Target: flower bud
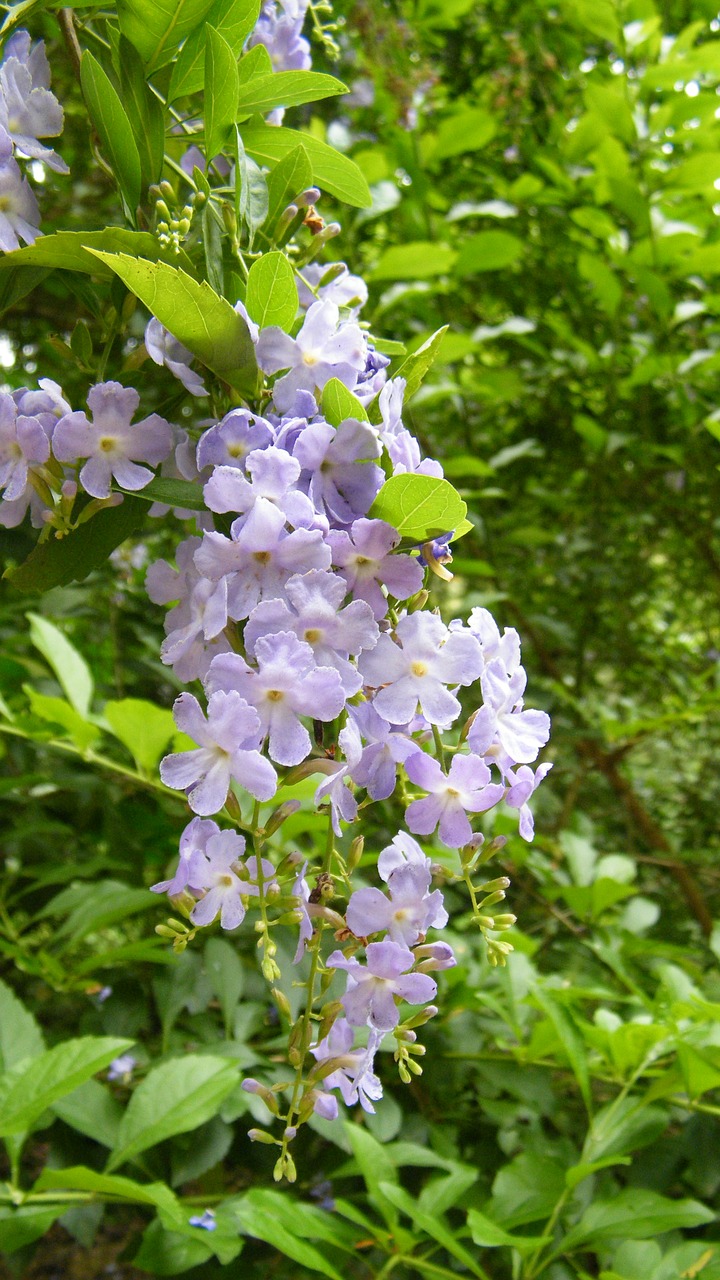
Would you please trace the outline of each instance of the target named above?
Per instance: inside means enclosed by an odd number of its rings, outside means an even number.
[[[264,831],[265,835],[269,837],[291,816],[299,811],[301,807],[300,801],[292,799],[285,802],[277,807],[271,814],[265,826]]]
[[[347,861],[347,871],[350,876],[359,864],[363,854],[364,848],[364,837],[360,835],[354,838],[350,846]]]
[[[277,987],[273,987],[271,990],[273,997],[280,1011],[285,1015],[289,1021],[292,1017],[291,1009],[287,998],[283,992]]]
[[[295,206],[299,208],[301,207],[306,208],[317,203],[321,196],[320,188],[310,187],[305,190],[295,197]]]
[[[494,918],[496,930],[504,930],[513,927],[517,921],[517,916],[511,913],[505,913],[507,914],[496,915]]]
[[[245,1078],[241,1084],[241,1088],[245,1091],[261,1098],[272,1114],[277,1116],[279,1113],[278,1101],[272,1091],[254,1078]]]
[[[260,1128],[251,1128],[247,1135],[251,1142],[259,1142],[265,1145],[280,1145],[279,1140]]]

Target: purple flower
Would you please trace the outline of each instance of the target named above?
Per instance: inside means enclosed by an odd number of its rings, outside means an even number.
[[[291,411],[297,390],[313,392],[324,387],[331,378],[336,377],[352,390],[366,361],[366,342],[360,327],[351,322],[340,325],[339,308],[330,301],[317,301],[309,309],[302,327],[294,340],[275,325],[261,331],[256,350],[258,365],[265,373],[272,374],[284,369],[289,371],[276,382],[273,391],[273,400],[280,413]]]
[[[552,767],[552,763],[544,763],[539,766],[535,772],[527,765],[522,765],[513,773],[509,772],[506,777],[510,785],[505,797],[508,807],[519,809],[519,832],[522,838],[529,842],[534,838],[534,821],[532,813],[527,802]]]
[[[196,698],[188,693],[182,693],[175,702],[173,710],[177,727],[200,745],[198,749],[171,754],[160,763],[160,776],[167,787],[188,791],[188,802],[193,811],[202,815],[210,815],[223,809],[232,778],[258,800],[269,800],[275,794],[277,778],[274,768],[254,747],[245,745],[257,741],[260,725],[258,713],[236,693],[217,692],[209,698],[207,721]]]
[[[370,607],[362,601],[354,601],[345,607],[341,607],[346,594],[346,585],[341,577],[312,567],[310,571],[292,576],[283,583],[286,600],[269,599],[253,610],[245,629],[245,646],[252,653],[260,636],[291,630],[313,649],[318,666],[334,666],[340,673],[345,694],[349,697],[358,692],[363,680],[348,658],[376,645],[379,632]],[[323,549],[329,555],[329,549],[323,543]]]
[[[333,829],[338,837],[342,836],[341,820],[351,824],[357,818],[358,806],[350,785],[351,776],[360,758],[361,752],[360,735],[352,719],[350,719],[338,737],[338,745],[345,758],[344,764],[338,761],[327,766],[328,776],[318,787],[315,794],[315,803],[319,804],[327,799],[330,804]]]
[[[202,540],[197,537],[191,537],[178,544],[175,553],[177,568],[173,568],[168,562],[162,559],[150,565],[146,575],[145,585],[148,596],[155,604],[167,604],[187,596],[198,578],[194,563],[194,554]]]
[[[50,70],[42,40],[31,48],[31,39],[28,31],[18,31],[7,43],[0,71],[0,124],[10,135],[14,143],[23,155],[42,161],[58,173],[69,173],[68,166],[52,149],[43,146],[37,141],[41,137],[57,136],[62,132],[64,120],[62,107],[50,89]]]
[[[428,892],[431,881],[430,871],[426,867],[408,863],[393,870],[388,879],[389,898],[379,889],[371,887],[361,889],[352,894],[349,901],[346,916],[348,926],[356,936],[363,938],[379,932],[387,932],[391,940],[405,946],[411,946],[432,927],[441,928],[447,923],[448,916],[443,904],[443,897],[440,891]]]
[[[335,719],[343,709],[345,700],[339,673],[333,668],[317,666],[310,646],[299,641],[293,632],[281,632],[258,639],[254,650],[259,669],[255,672],[239,655],[231,653],[213,659],[205,682],[208,693],[234,690],[257,710],[260,722],[259,745],[267,740],[269,755],[278,763],[290,766],[298,764],[309,755],[312,745],[309,733],[299,719],[301,715],[326,722]]]
[[[298,3],[298,0],[281,0],[281,13],[278,14],[277,4],[271,2],[263,4],[258,21],[248,43],[249,48],[262,43],[269,52],[274,71],[297,70],[307,70],[312,66],[309,42],[300,35],[307,7],[307,2]]]
[[[118,1080],[124,1083],[128,1083],[137,1064],[137,1060],[131,1053],[126,1053],[112,1060],[107,1071],[107,1078],[110,1082]]]
[[[4,490],[3,498],[10,503],[23,497],[27,487],[29,467],[42,465],[49,460],[50,444],[46,433],[38,418],[18,415],[15,401],[11,395],[1,392],[0,397],[0,489]]]
[[[167,634],[161,648],[162,662],[174,667],[181,679],[192,679],[204,673],[210,660],[204,664],[204,657],[210,645],[213,653],[228,651],[229,645],[222,633],[227,623],[227,583],[225,579],[215,582],[198,577],[187,599],[167,614],[165,623]]]
[[[247,892],[246,882],[237,875],[238,863],[245,849],[245,838],[230,830],[218,830],[207,839],[203,853],[202,886],[206,891],[190,913],[191,923],[201,926],[208,926],[220,915],[221,928],[232,931],[241,924],[245,914],[245,907],[240,898]]]
[[[302,272],[297,276],[297,281],[300,304],[303,309],[309,308],[316,299],[308,286],[317,289],[317,300],[331,302],[340,307],[352,309],[353,315],[357,314],[366,303],[368,298],[367,286],[361,277],[349,273],[346,264],[334,264],[330,269],[327,264],[311,263],[302,268]],[[328,276],[330,270],[336,271],[339,266],[343,270],[333,275],[326,285],[322,283],[324,277]]]
[[[125,388],[116,382],[105,382],[92,387],[86,400],[93,415],[92,423],[82,411],[63,415],[56,427],[53,438],[53,451],[58,461],[70,463],[82,458],[88,459],[80,472],[80,481],[87,493],[100,500],[109,496],[113,477],[121,488],[136,490],[144,488],[153,478],[153,472],[137,464],[137,459],[156,467],[170,454],[174,442],[173,429],[167,421],[154,414],[131,426],[131,421],[140,404],[139,394],[132,388]]]
[[[40,214],[36,199],[26,179],[22,176],[19,166],[7,153],[8,135],[0,130],[0,251],[12,251],[20,248],[20,240],[32,245],[40,234],[39,228]]]
[[[274,432],[270,423],[244,409],[234,409],[219,422],[204,433],[197,445],[197,465],[199,470],[212,466],[224,466],[243,467],[248,454],[255,450],[266,448],[273,440]]]
[[[367,745],[363,749],[360,760],[353,770],[353,780],[359,787],[365,787],[373,800],[383,800],[389,798],[395,790],[397,770],[397,764],[406,761],[410,755],[422,748],[408,736],[407,726],[393,726],[379,716],[370,702],[366,702],[351,708],[351,713]]]
[[[431,861],[412,837],[404,832],[399,832],[393,839],[390,845],[383,849],[378,860],[378,871],[381,878],[387,882],[392,872],[396,869],[407,865],[426,868],[430,873]]]
[[[166,893],[171,897],[182,893],[185,888],[200,890],[205,884],[206,853],[208,840],[220,831],[218,825],[212,820],[196,817],[185,828],[180,838],[179,847],[179,862],[174,877],[151,886],[152,891],[158,893]]]
[[[381,448],[377,436],[369,425],[353,419],[346,419],[337,429],[322,421],[310,424],[301,433],[294,447],[293,454],[303,469],[301,480],[307,487],[309,496],[318,512],[326,514],[335,523],[350,523],[367,512],[383,483],[384,473],[371,461],[381,455]]]
[[[366,601],[371,606],[377,621],[387,616],[388,602],[381,588],[382,583],[397,600],[406,600],[420,590],[423,584],[424,574],[418,559],[409,555],[391,555],[401,536],[386,522],[379,520],[358,519],[353,523],[349,532],[332,530],[328,537],[332,552],[333,560],[353,596]]]
[[[214,1211],[211,1209],[205,1209],[201,1215],[193,1215],[188,1219],[189,1225],[208,1231],[213,1231],[217,1229],[217,1224]]]
[[[299,963],[304,953],[306,945],[311,939],[313,934],[313,926],[307,907],[310,897],[310,890],[305,877],[308,864],[307,859],[303,864],[293,884],[292,893],[296,901],[297,909],[300,913],[298,945],[293,959],[294,964]]]
[[[442,477],[442,466],[434,460],[422,460],[419,445],[414,436],[403,426],[401,414],[406,383],[404,379],[397,378],[385,383],[380,392],[378,402],[382,418],[380,437],[387,450],[393,465],[394,473],[419,473]]]
[[[339,1089],[346,1105],[351,1106],[358,1102],[365,1111],[374,1114],[375,1110],[373,1103],[382,1097],[382,1085],[373,1071],[374,1057],[383,1034],[371,1030],[366,1048],[354,1049],[354,1030],[344,1018],[340,1018],[333,1025],[327,1037],[310,1050],[318,1062],[325,1062],[331,1059],[337,1060],[337,1068],[323,1079],[324,1089]]]
[[[440,619],[427,613],[415,613],[401,618],[396,628],[397,644],[386,634],[381,634],[374,649],[360,657],[358,665],[366,684],[378,689],[373,699],[373,704],[378,713],[392,724],[405,724],[413,717],[419,704],[424,716],[433,724],[444,725],[453,721],[460,712],[460,702],[445,686],[449,684],[469,685],[478,677],[482,669],[482,655],[477,641],[471,636],[450,633]]]
[[[265,504],[271,504],[281,511],[287,523],[296,528],[310,528],[314,523],[316,512],[310,499],[295,487],[301,470],[299,463],[283,450],[272,445],[260,450],[255,450],[247,456],[246,466],[250,481],[238,467],[217,466],[204,487],[205,502],[211,510],[219,513],[236,512],[244,516],[238,527],[248,528],[253,522],[253,517],[261,519]]]
[[[348,973],[348,986],[342,1001],[347,1020],[353,1026],[368,1025],[379,1031],[391,1031],[399,1021],[396,996],[414,1005],[426,1003],[435,997],[437,989],[436,983],[426,975],[406,972],[414,965],[414,956],[409,949],[391,941],[369,943],[366,949],[366,968],[354,957],[347,958],[340,950],[333,951],[327,958],[327,968],[344,968]]]
[[[405,766],[409,779],[429,793],[425,798],[414,800],[406,810],[405,819],[410,830],[416,834],[429,835],[439,826],[440,839],[451,848],[461,847],[471,839],[472,831],[466,812],[485,812],[503,798],[505,791],[503,784],[492,784],[490,772],[484,762],[476,756],[455,755],[447,777],[443,772],[438,761],[423,752],[409,758]]]
[[[152,317],[146,326],[145,335],[145,346],[150,357],[159,366],[166,366],[169,370],[183,385],[189,393],[195,396],[204,396],[208,394],[200,375],[190,367],[194,355],[170,333],[156,318]]]
[[[486,665],[497,660],[501,662],[507,675],[512,676],[520,666],[521,651],[520,638],[515,628],[505,628],[501,637],[497,624],[489,611],[483,608],[475,607],[471,611],[467,627],[480,643]]]
[[[526,672],[519,666],[511,677],[506,674],[504,661],[499,657],[488,664],[480,677],[484,704],[477,713],[468,734],[469,746],[480,755],[495,758],[502,769],[516,765],[532,763],[549,738],[550,720],[546,713],[538,710],[523,710],[522,696],[526,683]]]
[[[233,522],[230,539],[217,532],[206,533],[195,557],[196,566],[201,575],[216,581],[224,576],[228,578],[228,615],[238,622],[247,616],[263,599],[279,604],[290,577],[305,568],[323,569],[329,566],[330,552],[318,530],[300,529],[290,533],[286,531],[283,513],[271,503],[263,501],[261,510],[248,528],[241,520]],[[276,630],[289,629],[283,625]]]

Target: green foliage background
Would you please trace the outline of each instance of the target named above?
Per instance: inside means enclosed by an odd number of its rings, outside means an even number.
[[[292,123],[351,155],[371,185],[373,207],[354,210],[324,197],[321,211],[344,225],[332,251],[369,281],[371,331],[414,347],[449,325],[437,363],[412,404],[409,424],[466,498],[475,530],[461,543],[442,605],[455,614],[481,603],[522,633],[532,702],[553,714],[552,771],[536,801],[536,842],[527,847],[511,832],[496,872],[511,875],[515,954],[505,970],[490,970],[461,899],[450,889],[459,966],[444,977],[441,1016],[428,1026],[424,1074],[408,1089],[388,1083],[385,1104],[364,1126],[317,1123],[305,1146],[297,1189],[272,1190],[272,1154],[244,1137],[263,1105],[234,1087],[228,1062],[271,1079],[281,1036],[258,978],[252,938],[235,951],[219,936],[177,959],[152,931],[163,911],[147,890],[173,858],[183,807],[156,784],[155,764],[172,737],[173,678],[159,662],[161,611],[149,609],[142,585],[145,562],[170,550],[166,533],[150,524],[87,581],[34,598],[2,586],[0,690],[12,717],[0,722],[4,747],[0,1042],[5,1069],[46,1045],[86,1057],[85,1081],[59,1099],[38,1092],[34,1108],[12,1112],[1,1080],[10,1174],[14,1134],[27,1127],[21,1182],[34,1193],[19,1210],[9,1195],[0,1208],[0,1239],[10,1275],[33,1275],[33,1249],[66,1249],[66,1271],[114,1238],[123,1253],[117,1274],[219,1276],[228,1262],[250,1276],[446,1276],[626,1280],[720,1277],[718,1226],[720,1079],[717,784],[720,549],[717,544],[720,332],[720,27],[714,3],[625,0],[339,1],[341,64],[314,64],[350,83],[354,95],[296,111]],[[53,376],[78,403],[125,290],[108,281],[98,298],[75,273],[71,288],[91,340],[87,367],[68,364],[86,340],[66,328],[68,277],[57,272],[7,312],[9,384]],[[49,179],[42,209],[46,229],[122,223],[113,187],[87,147],[87,121],[52,16],[36,6],[27,20],[52,43],[54,84],[68,106],[63,150],[75,180]],[[138,1089],[91,1079],[104,1048],[114,1057],[122,1040],[139,1044]],[[141,365],[132,374],[148,408],[171,415],[179,400],[173,379]],[[127,1144],[173,1090],[193,1126],[160,1129],[126,1159]],[[178,1206],[219,1204],[215,1236],[186,1227]],[[33,539],[19,530],[2,534],[6,559],[22,561]],[[114,1149],[128,1184],[101,1182],[108,1149]],[[48,621],[70,639],[93,671],[61,651]],[[313,837],[304,815],[286,827],[288,844]],[[209,1113],[197,1103],[216,1082]]]

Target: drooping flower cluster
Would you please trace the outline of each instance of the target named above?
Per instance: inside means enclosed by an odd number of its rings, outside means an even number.
[[[177,869],[153,889],[168,896],[190,924],[166,928],[182,947],[204,926],[235,931],[254,910],[264,976],[274,985],[281,977],[272,930],[292,927],[295,966],[309,954],[306,1014],[291,1027],[288,1058],[298,1073],[286,1115],[279,1176],[292,1176],[287,1144],[312,1112],[333,1119],[341,1099],[370,1111],[383,1093],[374,1060],[389,1036],[403,1081],[419,1073],[416,1029],[437,1012],[435,972],[455,964],[452,947],[427,936],[449,922],[443,895],[433,884],[433,865],[415,837],[439,839],[466,883],[493,962],[502,962],[511,944],[491,936],[514,922],[514,916],[487,914],[505,895],[502,877],[478,906],[470,876],[485,857],[475,818],[503,802],[518,811],[521,836],[534,835],[529,799],[551,765],[533,766],[550,733],[548,716],[525,707],[519,636],[511,628],[502,634],[485,608],[447,623],[427,604],[430,570],[445,576],[454,530],[430,527],[416,546],[374,507],[387,478],[417,476],[443,485],[441,463],[423,457],[403,418],[406,380],[388,375],[389,359],[376,349],[360,319],[367,286],[342,263],[326,268],[309,260],[298,273],[298,314],[287,328],[254,325],[241,299],[235,305],[249,332],[262,384],[256,398],[241,404],[194,363],[193,353],[152,317],[145,334],[146,353],[175,376],[189,394],[227,409],[183,431],[153,413],[142,418],[138,391],[110,380],[89,389],[87,410],[73,410],[53,381],[0,396],[0,524],[17,525],[29,510],[33,525],[51,524],[62,532],[149,485],[156,473],[185,480],[188,508],[173,508],[180,520],[195,519],[195,531],[178,542],[173,563],[161,560],[150,566],[146,586],[152,602],[168,606],[161,657],[179,681],[203,686],[180,694],[173,709],[177,728],[193,744],[168,755],[159,766],[163,784],[184,794],[193,816],[181,837]],[[49,90],[45,53],[23,36],[9,43],[0,74],[7,144],[62,171],[62,162],[36,140],[60,132],[63,114]],[[310,50],[301,33],[308,0],[266,2],[249,45],[264,44],[277,69],[306,69]],[[328,822],[323,855],[295,852],[273,859],[269,841],[298,804],[285,788],[318,774],[314,802]],[[376,860],[363,852],[362,821],[370,804],[394,805],[403,827]],[[243,1086],[279,1115],[276,1092],[252,1078]],[[295,212],[320,196],[313,187],[296,198]],[[273,985],[277,1005],[289,1017],[288,999]],[[343,853],[336,845],[348,834],[355,839]],[[155,502],[151,514],[167,514],[169,506]]]
[[[58,136],[63,130],[63,110],[50,88],[50,70],[42,40],[33,46],[28,31],[18,31],[7,41],[0,69],[0,250],[8,251],[20,248],[20,240],[31,245],[39,235],[40,215],[36,199],[27,179],[23,174],[18,160],[40,161],[58,173],[68,173],[68,166],[53,150],[43,145],[38,139]]]

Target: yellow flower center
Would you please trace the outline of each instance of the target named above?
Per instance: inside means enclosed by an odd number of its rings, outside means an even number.
[[[419,661],[415,661],[411,663],[411,671],[414,676],[421,677],[427,674],[428,668],[426,663]]]

